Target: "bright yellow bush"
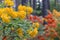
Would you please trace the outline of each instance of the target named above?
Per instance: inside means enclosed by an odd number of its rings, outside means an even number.
[[[9,16],[6,14],[2,14],[1,17],[3,22],[8,23],[10,22],[10,16]]]
[[[10,14],[9,15],[14,11],[13,8],[9,7],[11,8],[5,7],[7,8],[3,8],[3,12],[6,13]]]
[[[1,7],[0,10],[0,18],[2,14],[3,13],[3,9]]]
[[[26,12],[25,11],[21,11],[18,13],[18,17],[21,19],[25,19],[26,17]]]
[[[18,7],[18,11],[26,11],[26,6],[19,5]]]
[[[31,7],[27,7],[27,14],[29,15],[33,12],[33,8]]]
[[[13,6],[14,4],[14,2],[10,0],[4,0],[5,5],[8,6]]]
[[[32,26],[36,26],[34,27],[38,28],[40,27],[40,24],[37,22],[32,24],[34,25]]]
[[[38,33],[38,31],[36,27],[34,30],[29,32],[29,33],[31,37],[35,37]]]
[[[15,11],[12,7],[14,4],[13,0],[4,0],[4,2],[6,6],[5,8],[0,8],[0,17],[2,18],[3,22],[9,23],[10,22],[10,18],[9,17],[13,18],[14,20],[16,18],[25,19],[28,13],[30,15],[33,11],[34,10],[30,7],[28,7],[23,5],[19,5],[18,7],[18,11]],[[11,7],[8,7],[9,6]],[[7,15],[6,16],[6,14],[7,14]]]
[[[23,37],[23,30],[20,28],[18,28],[17,31],[18,35],[22,37]]]
[[[13,18],[17,18],[18,17],[18,13],[17,15],[18,12],[14,12],[16,11],[13,12],[9,15]]]

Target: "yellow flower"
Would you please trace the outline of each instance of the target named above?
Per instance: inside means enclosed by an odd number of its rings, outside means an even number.
[[[21,19],[25,19],[26,17],[26,12],[25,11],[21,11],[18,13],[18,17]]]
[[[4,7],[4,13],[6,13],[12,17],[13,18],[17,18],[18,15],[16,14],[19,12],[14,11],[13,8],[9,7],[11,8],[6,7],[5,9]]]
[[[32,27],[30,27],[27,31],[28,35],[32,30]]]
[[[14,12],[16,11],[13,12],[10,14],[12,18],[17,18],[18,15],[16,14],[19,12]]]
[[[10,16],[9,16],[6,14],[2,14],[1,17],[3,22],[8,23],[10,22]]]
[[[27,14],[29,15],[33,12],[33,8],[31,7],[27,7]]]
[[[26,11],[26,6],[19,5],[18,7],[18,11]]]
[[[23,6],[23,10],[26,11],[26,6]]]
[[[12,0],[3,0],[6,1],[14,1]]]
[[[31,37],[35,37],[38,33],[38,31],[36,27],[34,30],[29,32],[29,33]]]
[[[14,27],[11,27],[11,30],[14,30]]]
[[[3,0],[6,1],[12,1],[10,0]]]
[[[3,10],[4,9],[0,8],[0,18],[3,13]]]
[[[6,13],[11,14],[13,12],[13,8],[9,8],[7,7],[3,9],[3,12]]]
[[[55,15],[57,12],[58,11],[54,9],[53,11],[53,15]]]
[[[37,21],[36,23],[33,23],[33,27],[34,27],[38,28],[40,25]]]
[[[23,30],[20,28],[18,28],[17,31],[18,35],[22,37],[23,37]]]
[[[14,4],[14,2],[10,0],[5,0],[4,2],[6,6],[13,6]]]
[[[32,32],[29,28],[27,31],[28,34]]]
[[[53,15],[56,17],[60,17],[60,13],[56,10],[54,8],[53,13]]]

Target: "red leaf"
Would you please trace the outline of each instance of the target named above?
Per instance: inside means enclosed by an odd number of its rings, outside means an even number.
[[[45,35],[46,37],[50,36],[50,33],[46,33]]]
[[[5,35],[2,40],[7,40],[7,37]]]
[[[37,18],[37,16],[33,16],[33,19],[36,20]]]
[[[56,24],[54,23],[52,23],[52,27],[55,28],[56,28]]]
[[[32,15],[28,18],[31,20],[33,20],[33,16]]]
[[[48,23],[52,23],[52,20],[50,19],[48,19]]]

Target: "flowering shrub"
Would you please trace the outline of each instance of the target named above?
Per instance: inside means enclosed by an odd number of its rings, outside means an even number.
[[[38,33],[38,27],[40,26],[39,23],[35,23],[34,25],[31,21],[27,20],[27,18],[25,18],[33,12],[33,8],[27,6],[19,5],[18,7],[18,11],[15,11],[13,7],[12,9],[12,7],[14,4],[13,0],[4,0],[5,6],[7,7],[1,8],[0,9],[0,29],[1,33],[0,37],[1,35],[0,39],[3,40],[9,40],[7,39],[12,40],[24,40],[22,39],[27,38],[32,37],[32,38],[36,36]]]
[[[33,39],[38,40],[38,39],[41,40],[48,40],[49,37],[51,40],[53,40],[53,37],[54,39],[57,35],[58,37],[58,34],[55,29],[57,28],[57,23],[55,19],[54,21],[54,17],[52,16],[56,14],[56,18],[58,15],[57,13],[60,13],[55,10],[53,10],[53,15],[52,15],[50,11],[48,9],[48,15],[43,18],[42,16],[40,17],[31,15],[32,11],[33,13],[33,8],[28,6],[20,5],[19,4],[18,9],[16,12],[15,9],[12,7],[14,4],[13,0],[4,0],[5,7],[4,8],[0,8],[0,40],[29,40],[29,38],[32,40],[32,39],[35,40]],[[37,38],[36,39],[36,37],[37,37]]]

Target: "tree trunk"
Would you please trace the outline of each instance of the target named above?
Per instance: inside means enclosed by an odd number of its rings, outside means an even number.
[[[18,6],[20,3],[20,1],[19,0],[15,0],[15,3],[16,7],[15,7],[17,11]]]
[[[33,9],[36,9],[36,0],[33,0]]]
[[[1,0],[0,0],[1,3],[3,1]]]
[[[42,6],[43,4],[42,9],[42,16],[44,17],[48,14],[47,9],[48,9],[48,5],[47,0],[42,0]]]
[[[26,5],[28,0],[23,0],[21,1],[22,5]]]
[[[0,0],[1,3],[2,0]]]
[[[47,0],[48,8],[50,11],[50,0]]]

